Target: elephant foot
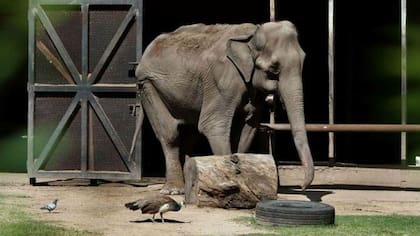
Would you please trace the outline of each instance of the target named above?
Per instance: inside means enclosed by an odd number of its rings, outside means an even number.
[[[168,195],[180,195],[184,194],[184,188],[182,187],[176,186],[178,185],[166,183],[162,189],[160,191],[161,194]]]

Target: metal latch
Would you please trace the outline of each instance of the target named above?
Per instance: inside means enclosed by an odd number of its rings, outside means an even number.
[[[140,104],[129,104],[128,107],[129,105],[129,110],[131,115],[133,116],[137,116],[137,112],[140,107]]]
[[[135,75],[136,68],[139,63],[140,62],[129,62],[128,65],[129,63],[130,67],[128,71],[128,75],[129,77],[133,77],[134,79]]]

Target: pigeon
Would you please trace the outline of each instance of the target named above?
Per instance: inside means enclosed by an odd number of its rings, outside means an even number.
[[[179,211],[184,205],[184,201],[178,202],[168,196],[164,195],[159,195],[157,196],[151,196],[131,202],[126,203],[125,206],[129,209],[135,211],[141,209],[142,214],[153,214],[152,221],[154,223],[155,214],[159,213],[161,217],[162,223],[164,223],[163,213],[170,211]]]
[[[47,211],[52,212],[55,208],[56,210],[57,204],[58,199],[54,199],[52,202],[40,208],[40,209],[45,210],[49,210]]]

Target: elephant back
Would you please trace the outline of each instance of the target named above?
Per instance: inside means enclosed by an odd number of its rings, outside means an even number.
[[[237,35],[246,34],[255,30],[256,26],[248,23],[235,25],[227,24],[218,24],[210,25],[198,24],[182,26],[172,32],[159,35],[151,44],[149,48],[146,50],[145,54],[149,53],[153,56],[159,56],[163,54],[168,50],[176,50],[177,53],[181,54],[198,55],[211,48],[219,45],[224,46],[228,39]]]

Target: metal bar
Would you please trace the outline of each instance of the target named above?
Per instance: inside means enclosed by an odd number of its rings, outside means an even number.
[[[47,16],[45,12],[41,7],[42,6],[37,6],[36,8],[36,12],[39,18],[51,39],[52,42],[56,48],[59,54],[63,61],[66,65],[68,70],[72,76],[73,80],[77,83],[80,82],[80,76],[78,71],[74,63],[68,53],[63,43],[54,28],[52,24]]]
[[[98,101],[96,97],[92,94],[90,94],[89,98],[88,98],[91,105],[97,116],[101,122],[105,129],[105,130],[119,153],[121,157],[121,158],[129,171],[132,172],[134,171],[133,167],[128,160],[129,154],[129,153],[125,146],[114,127],[113,127],[112,123],[107,116],[104,110]]]
[[[407,124],[403,125],[399,124],[306,124],[305,128],[307,131],[328,132],[420,132],[420,125],[414,124]],[[261,123],[260,125],[271,129],[281,131],[290,130],[290,124],[277,124]]]
[[[273,22],[276,20],[275,4],[275,0],[270,0],[270,21]]]
[[[123,180],[131,180],[136,178],[136,176],[129,172],[113,171],[89,171],[85,173],[83,173],[83,177],[85,178],[92,179],[102,179]],[[67,170],[59,170],[47,171],[41,170],[36,172],[36,177],[42,178],[52,178],[56,177],[61,178],[80,178],[82,174],[82,172],[81,171]]]
[[[34,92],[77,92],[81,90],[89,90],[93,92],[114,93],[136,93],[136,84],[103,84],[85,85],[81,85],[59,84],[43,84],[37,83],[33,85]]]
[[[88,77],[89,61],[89,5],[87,4],[82,4],[81,8],[82,14],[82,74],[82,84],[86,84],[87,82]]]
[[[139,62],[142,56],[143,40],[143,36],[142,38],[143,32],[143,26],[142,22],[143,18],[143,1],[136,1],[136,5],[134,6],[138,9],[135,9],[136,19],[136,31],[137,29],[136,36],[137,34],[136,41],[136,62]]]
[[[88,105],[88,112],[89,110],[88,119],[89,119],[88,122],[89,125],[88,130],[88,167],[87,165],[88,171],[92,171],[95,169],[95,165],[94,144],[94,138],[93,119],[93,111]]]
[[[86,95],[84,94],[81,99],[81,150],[81,158],[80,156],[81,164],[81,169],[82,173],[86,173],[87,171],[88,148],[88,134],[89,136],[88,129],[88,123],[89,119],[88,114],[88,101]]]
[[[407,11],[406,0],[401,0],[401,123],[406,125],[407,121],[407,39],[406,35]],[[406,147],[407,139],[407,135],[404,131],[401,134],[401,161],[404,166],[406,163],[407,145]]]
[[[46,162],[51,151],[59,139],[60,136],[63,132],[71,117],[78,105],[81,97],[79,93],[74,97],[74,98],[63,116],[55,129],[52,134],[47,143],[43,149],[39,157],[36,159],[35,164],[35,170],[39,170],[44,163]]]
[[[266,97],[266,104],[267,102],[270,106],[269,111],[269,116],[270,116],[269,120],[270,124],[274,124],[275,122],[275,112],[274,107],[275,109],[274,98],[274,94],[271,94]],[[275,4],[275,0],[270,0],[270,20],[271,22],[275,22],[276,18]],[[269,154],[273,155],[273,143],[275,143],[273,133],[270,133],[268,137],[268,142]]]
[[[33,1],[43,5],[79,5],[83,4],[100,5],[135,5],[138,0],[60,0],[58,4],[58,0],[31,0]]]
[[[89,131],[89,127],[91,124],[89,121],[88,101],[87,98],[88,94],[86,89],[83,93],[83,96],[81,100],[81,170],[83,175],[85,175],[88,169],[88,165],[89,145],[88,141],[90,137]],[[82,20],[82,58],[82,62],[81,85],[86,85],[87,84],[89,69],[89,4],[84,2],[81,6]]]
[[[29,177],[32,177],[34,173],[33,163],[34,159],[34,107],[35,93],[32,86],[34,82],[35,68],[35,22],[35,17],[34,8],[31,2],[28,11],[28,82],[27,86],[28,94],[28,112],[27,117],[28,121],[27,140],[27,162],[26,164]]]
[[[335,58],[334,49],[334,42],[335,36],[334,25],[334,0],[329,0],[328,3],[328,58],[329,80],[329,95],[328,99],[329,121],[329,125],[334,124],[335,120],[334,116],[335,112],[334,110],[335,102],[335,86],[334,81],[335,83],[334,71],[335,67],[334,62]],[[328,157],[331,164],[335,162],[335,138],[333,132],[329,132],[328,136],[329,140],[328,149]]]
[[[136,11],[136,25],[137,29],[136,36],[137,34],[136,41],[136,62],[140,62],[142,56],[143,50],[143,45],[142,47],[143,41],[143,0],[136,0],[136,5],[135,3]],[[136,167],[135,165],[136,170],[135,174],[137,175],[137,178],[141,178],[142,174],[142,131],[140,128],[134,154],[135,158],[135,163],[137,163]],[[140,103],[140,94],[137,90],[137,86],[136,88],[136,103]],[[139,116],[139,110],[136,110],[137,114],[135,115]],[[137,118],[136,121],[137,123]]]
[[[108,92],[127,93],[136,93],[137,91],[137,85],[135,84],[95,84],[91,86],[91,91],[94,92]]]
[[[117,48],[117,44],[121,39],[124,33],[127,29],[130,24],[130,23],[136,15],[136,11],[134,7],[131,7],[128,12],[126,16],[117,30],[117,31],[113,37],[105,50],[105,51],[92,73],[89,80],[89,83],[96,83],[105,68],[105,66],[111,58],[111,56]]]

